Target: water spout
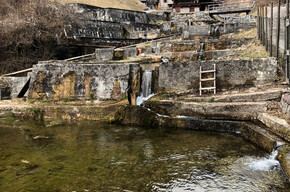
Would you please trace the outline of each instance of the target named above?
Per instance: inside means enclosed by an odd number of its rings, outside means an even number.
[[[201,61],[202,59],[203,53],[205,48],[205,44],[204,43],[200,43],[200,51],[198,57],[198,61]]]
[[[153,96],[155,95],[152,92],[152,71],[150,70],[145,70],[143,74],[142,81],[141,90],[141,94],[138,98],[137,96],[137,102],[136,102],[139,106],[145,101],[149,99]]]

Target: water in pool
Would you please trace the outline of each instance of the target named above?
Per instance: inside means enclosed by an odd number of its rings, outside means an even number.
[[[85,122],[55,126],[47,126],[34,122],[12,121],[0,120],[0,192],[7,192],[25,191],[30,192],[41,192],[74,191],[78,192],[91,191],[123,191],[127,192],[132,191],[136,192],[147,191],[166,191],[180,192],[195,191],[199,192],[210,191],[289,191],[289,185],[280,170],[279,165],[273,162],[269,168],[259,167],[259,162],[263,162],[269,154],[237,135],[231,134],[172,129],[142,128],[126,126],[119,126],[96,122]]]

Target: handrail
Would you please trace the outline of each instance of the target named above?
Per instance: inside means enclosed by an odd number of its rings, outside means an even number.
[[[229,3],[216,4],[208,5],[209,12],[210,11],[221,10],[225,9],[229,10],[227,9],[245,8],[254,8],[255,6],[255,1],[245,1],[247,2],[243,2]]]
[[[32,71],[32,68],[30,68],[23,70],[14,72],[12,73],[0,75],[0,78],[2,78],[10,76],[19,74],[27,72]]]

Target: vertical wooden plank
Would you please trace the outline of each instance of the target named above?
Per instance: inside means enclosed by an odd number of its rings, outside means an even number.
[[[278,7],[277,22],[277,34],[276,38],[277,36],[276,49],[276,56],[279,60],[279,48],[280,32],[280,16],[281,6],[281,2],[282,1],[278,0]]]
[[[202,81],[201,83],[202,76],[202,72],[201,74],[202,70],[202,66],[200,66],[200,97],[202,94]]]
[[[286,5],[286,15],[289,20],[289,0],[287,0]]]
[[[286,61],[285,59],[286,65],[286,81],[289,85],[290,81],[290,61],[289,57],[290,57],[287,52],[287,50],[289,50],[290,49],[289,45],[290,41],[289,32],[290,34],[289,28],[290,28],[287,24],[289,24],[290,15],[289,14],[289,2],[290,0],[287,0],[286,3],[286,23],[287,21],[286,28],[285,27],[286,31],[286,43],[285,41],[286,46]]]
[[[270,55],[272,58],[273,54],[273,3],[271,3],[271,13],[270,28]]]
[[[270,50],[268,48],[268,7],[266,7],[265,12],[265,43],[266,51]]]
[[[260,7],[257,8],[257,13],[258,27],[258,39],[261,40],[261,27],[260,14]]]
[[[214,90],[214,94],[216,94],[216,88],[217,90],[216,85],[216,74],[217,72],[216,68],[216,64],[214,64],[214,72],[215,70],[214,75],[214,85],[215,89]]]
[[[257,7],[257,33],[259,41],[260,39],[260,21],[259,16],[260,12],[259,11],[259,7]]]
[[[264,8],[262,5],[261,10],[261,39],[263,46],[264,44]]]

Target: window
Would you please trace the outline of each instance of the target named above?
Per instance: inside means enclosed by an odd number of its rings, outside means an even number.
[[[194,12],[195,10],[195,8],[194,7],[190,7],[190,12]]]
[[[167,3],[167,0],[164,0],[164,3]]]
[[[180,8],[178,6],[176,9],[176,12],[180,12]]]

